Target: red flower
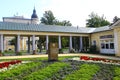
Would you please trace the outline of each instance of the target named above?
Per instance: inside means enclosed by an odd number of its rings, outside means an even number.
[[[0,63],[0,68],[8,67],[6,68],[8,68],[10,64],[12,65],[17,64],[23,62],[20,60],[15,60],[13,61]]]
[[[80,59],[83,60],[90,60],[90,57],[86,56],[81,56]]]

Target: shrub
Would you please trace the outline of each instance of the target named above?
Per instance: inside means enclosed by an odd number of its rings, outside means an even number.
[[[59,49],[59,53],[63,53],[63,49]]]
[[[71,48],[70,53],[75,53],[75,51],[76,50],[72,49]]]
[[[90,53],[98,53],[100,51],[97,51],[97,46],[96,45],[92,45],[89,50]]]

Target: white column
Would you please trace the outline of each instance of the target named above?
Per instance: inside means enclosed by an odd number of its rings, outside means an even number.
[[[33,35],[32,38],[32,50],[35,51],[35,35]]]
[[[83,47],[82,35],[81,37],[80,35],[80,51],[82,51]]]
[[[46,35],[46,50],[48,50],[48,47],[49,39],[48,35]]]
[[[20,52],[20,35],[17,35],[17,52]]]
[[[59,40],[58,41],[59,45],[59,49],[61,49],[61,36],[59,36]]]
[[[70,38],[69,45],[71,51],[72,48],[72,36],[70,36]]]
[[[3,41],[3,34],[0,34],[0,49],[2,53],[4,51],[3,47],[4,49],[3,44],[4,46]]]
[[[118,36],[116,35],[118,35],[117,31],[114,30],[114,41],[115,53],[116,57],[117,56],[119,52],[118,43]]]
[[[22,50],[24,50],[24,38],[22,36]]]
[[[4,48],[3,50],[6,50],[6,40],[4,35],[3,39],[4,43],[3,42]]]

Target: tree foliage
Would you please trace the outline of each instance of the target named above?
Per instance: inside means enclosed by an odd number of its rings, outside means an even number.
[[[63,20],[64,21],[55,20],[54,24],[56,25],[65,26],[71,26],[73,25],[69,22],[71,21]]]
[[[10,45],[15,45],[16,41],[16,39],[14,38],[9,41]]]
[[[110,22],[108,22],[105,18],[103,14],[103,16],[99,16],[93,12],[89,15],[90,19],[85,20],[87,21],[86,26],[89,27],[98,27],[105,26],[110,24]]]
[[[113,23],[119,20],[119,19],[116,15],[113,19]]]
[[[70,21],[65,20],[61,21],[57,20],[54,16],[53,12],[49,10],[50,11],[45,11],[45,13],[44,13],[42,18],[41,19],[41,23],[48,25],[54,25],[67,26],[72,26],[72,23],[71,25]]]
[[[41,23],[48,25],[54,25],[67,26],[72,26],[71,22],[66,20],[60,21],[55,18],[53,13],[51,12],[53,11],[48,10],[50,11],[45,11],[45,13],[44,13],[42,18],[41,19]],[[64,49],[65,48],[67,44],[68,42],[69,44],[69,40],[65,38],[62,38],[62,43],[63,41],[62,45]],[[54,42],[58,41],[58,39],[56,38],[51,38],[51,41]],[[42,41],[41,43],[43,43]]]
[[[43,23],[47,25],[53,25],[54,23],[55,18],[52,12],[53,11],[48,10],[50,11],[45,11],[45,13],[44,13],[42,18],[41,19],[41,23]]]

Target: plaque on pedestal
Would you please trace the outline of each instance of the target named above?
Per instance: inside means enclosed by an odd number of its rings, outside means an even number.
[[[58,59],[59,48],[58,47],[58,43],[49,43],[48,54],[48,60],[51,61],[57,61]]]

